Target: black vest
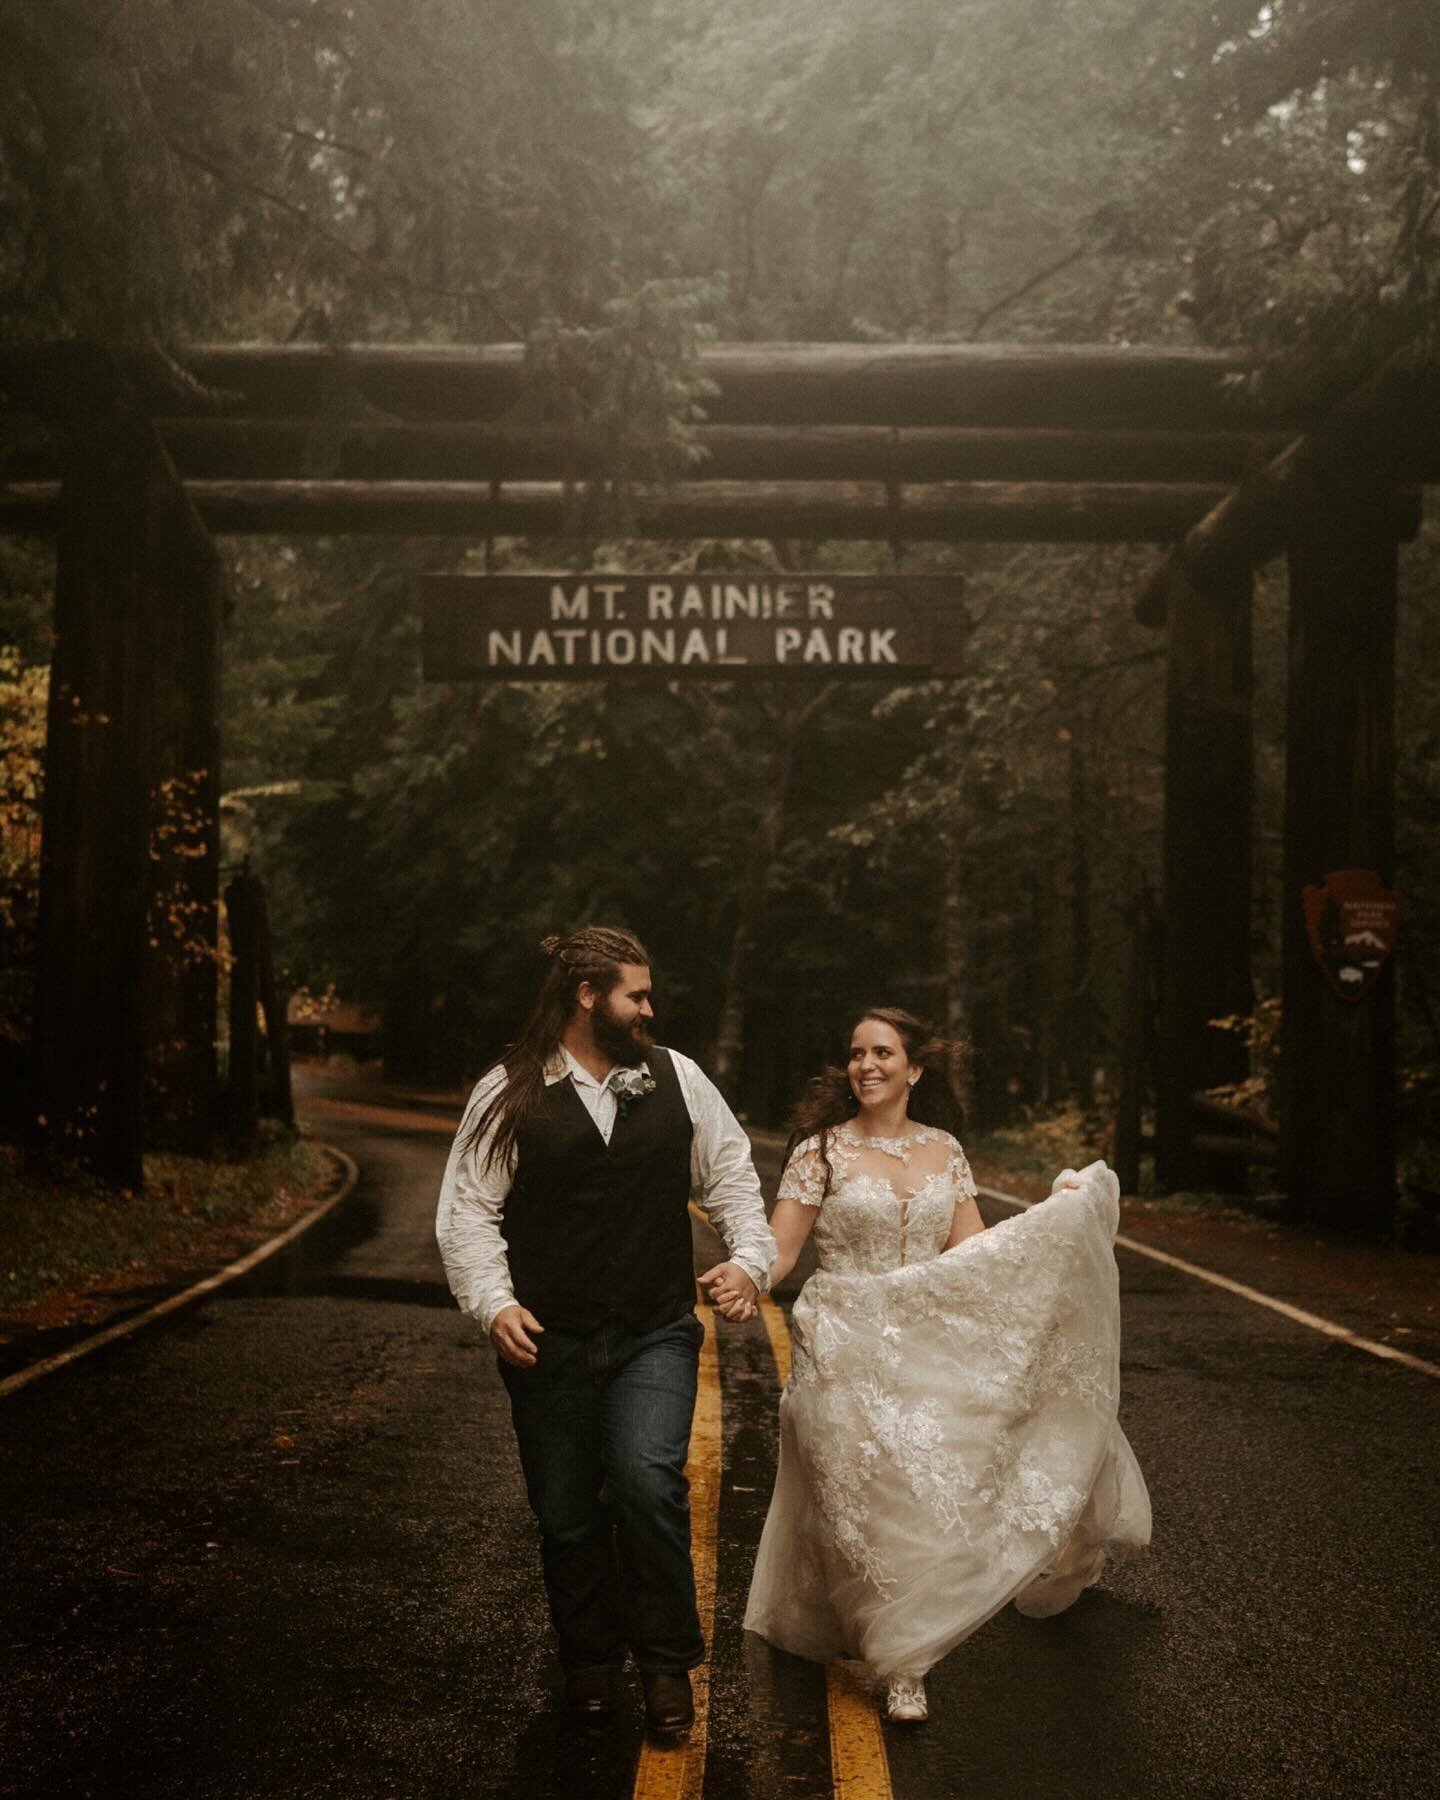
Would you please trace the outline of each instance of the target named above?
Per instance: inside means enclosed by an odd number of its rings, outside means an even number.
[[[657,1087],[617,1117],[608,1147],[569,1077],[547,1086],[535,1119],[519,1136],[514,1177],[504,1205],[502,1227],[515,1297],[546,1327],[587,1334],[614,1317],[638,1334],[657,1329],[693,1310],[696,1290],[688,1204],[693,1126],[670,1054],[657,1046],[646,1057]]]

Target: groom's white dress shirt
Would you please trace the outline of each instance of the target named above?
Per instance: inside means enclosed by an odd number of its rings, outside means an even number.
[[[503,1065],[483,1076],[472,1092],[447,1163],[437,1213],[437,1238],[451,1289],[461,1308],[488,1332],[497,1313],[515,1302],[501,1224],[502,1209],[515,1172],[515,1155],[485,1166],[492,1133],[465,1147],[475,1120],[505,1081]],[[691,1183],[710,1220],[727,1245],[730,1257],[764,1293],[776,1247],[766,1219],[748,1139],[716,1087],[691,1058],[669,1051],[692,1124]],[[562,1047],[545,1069],[546,1086],[569,1079],[608,1145],[617,1115],[617,1097],[608,1080],[599,1082]]]

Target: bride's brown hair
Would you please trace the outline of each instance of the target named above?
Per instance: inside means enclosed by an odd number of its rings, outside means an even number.
[[[901,1007],[873,1006],[862,1010],[851,1029],[869,1019],[890,1026],[899,1038],[908,1061],[922,1070],[910,1092],[907,1111],[911,1121],[958,1136],[964,1115],[953,1084],[965,1047],[936,1033],[929,1025]],[[820,1156],[826,1172],[823,1193],[829,1195],[834,1173],[829,1156],[829,1135],[833,1128],[855,1117],[859,1109],[846,1068],[829,1065],[812,1078],[786,1122],[790,1133],[784,1161],[787,1165],[800,1143],[818,1135]]]

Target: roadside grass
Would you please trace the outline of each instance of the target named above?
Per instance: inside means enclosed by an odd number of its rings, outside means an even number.
[[[1055,1175],[1064,1167],[1081,1167],[1096,1159],[1114,1160],[1108,1124],[1076,1108],[1064,1108],[1048,1113],[1039,1113],[1014,1125],[979,1134],[966,1142],[971,1163],[1022,1182],[1041,1184],[1040,1193],[1048,1192]],[[1124,1197],[1128,1206],[1142,1213],[1201,1216],[1262,1229],[1273,1228],[1279,1221],[1279,1197],[1262,1194],[1226,1195],[1205,1191],[1156,1192],[1153,1185],[1153,1165],[1148,1156],[1142,1160],[1140,1192]]]
[[[319,1197],[334,1175],[329,1161],[318,1147],[288,1132],[263,1143],[255,1155],[240,1163],[221,1163],[181,1155],[155,1154],[145,1157],[146,1186],[142,1193],[114,1193],[76,1166],[39,1160],[18,1146],[0,1143],[0,1316],[12,1315],[56,1295],[78,1296],[120,1283],[133,1287],[180,1273],[210,1271],[235,1255],[247,1236],[256,1241],[281,1227]]]
[[[1034,1115],[1009,1126],[965,1137],[967,1154],[984,1179],[1030,1186],[1023,1198],[1039,1198],[1048,1192],[1055,1174],[1067,1165],[1078,1167],[1098,1158],[1113,1162],[1113,1140],[1108,1122],[1074,1107]],[[1152,1158],[1142,1158],[1139,1192],[1122,1197],[1133,1220],[1147,1216],[1217,1221],[1265,1232],[1288,1229],[1303,1233],[1319,1230],[1302,1225],[1286,1226],[1282,1193],[1266,1190],[1265,1182],[1273,1183],[1274,1171],[1257,1177],[1256,1190],[1248,1194],[1223,1194],[1206,1190],[1156,1191]],[[1401,1157],[1393,1223],[1389,1232],[1371,1240],[1404,1251],[1440,1254],[1440,1149],[1422,1144]],[[1344,1242],[1355,1241],[1344,1234],[1332,1234]]]
[[[1081,1167],[1107,1154],[1103,1127],[1078,1108],[1064,1108],[1048,1113],[1036,1113],[1012,1125],[963,1137],[969,1159],[1027,1181],[1044,1181],[1047,1190],[1054,1176],[1064,1167]]]

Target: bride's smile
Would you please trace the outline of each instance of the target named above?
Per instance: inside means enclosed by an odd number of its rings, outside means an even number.
[[[910,1062],[899,1034],[888,1023],[866,1018],[857,1027],[851,1042],[848,1061],[849,1084],[868,1128],[901,1123],[904,1117],[909,1090],[919,1072]]]

